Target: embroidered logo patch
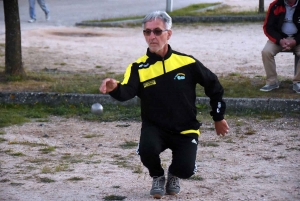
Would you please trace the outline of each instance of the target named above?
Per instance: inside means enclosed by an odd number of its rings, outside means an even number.
[[[183,73],[178,73],[174,78],[174,80],[184,80],[185,78],[185,74]]]
[[[156,85],[156,84],[155,80],[151,80],[149,81],[148,81],[144,83],[143,84],[144,88],[154,85]]]
[[[141,64],[140,63],[139,68],[147,68],[149,65],[149,63],[145,63],[147,64]]]
[[[195,144],[198,144],[196,140],[194,138],[191,142]]]

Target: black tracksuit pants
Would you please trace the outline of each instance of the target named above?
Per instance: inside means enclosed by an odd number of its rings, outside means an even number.
[[[168,171],[173,175],[183,179],[191,177],[195,173],[197,169],[196,165],[196,161],[198,138],[198,134],[182,134],[165,131],[151,124],[143,122],[142,124],[140,140],[139,145],[137,152],[140,156],[142,162],[145,167],[148,168],[151,177],[164,175],[164,170],[161,165],[160,154],[162,152],[168,148],[172,150],[172,161],[169,167]]]

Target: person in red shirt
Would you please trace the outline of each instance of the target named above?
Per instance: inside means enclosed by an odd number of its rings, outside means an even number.
[[[262,51],[262,58],[266,74],[266,85],[259,90],[266,92],[278,88],[280,84],[278,78],[276,70],[275,58],[274,58],[276,54],[282,51],[293,51],[299,58],[300,54],[300,5],[299,0],[274,0],[270,5],[264,22],[263,29],[265,34],[269,39],[266,44]],[[299,61],[296,68],[296,73],[293,79],[293,89],[296,93],[300,93],[300,61]]]

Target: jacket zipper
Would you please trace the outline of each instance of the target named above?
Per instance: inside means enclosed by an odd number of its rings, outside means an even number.
[[[164,60],[164,58],[162,58],[162,60],[164,75],[166,72]]]

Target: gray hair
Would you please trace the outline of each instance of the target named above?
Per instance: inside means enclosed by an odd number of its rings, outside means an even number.
[[[145,23],[153,20],[160,19],[164,22],[165,26],[165,28],[169,30],[170,28],[171,30],[172,24],[172,18],[164,11],[156,11],[152,12],[145,16],[145,17],[142,22],[142,26],[144,30]]]

